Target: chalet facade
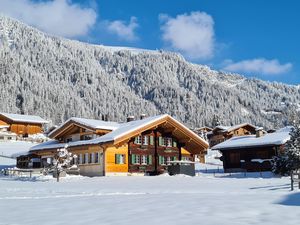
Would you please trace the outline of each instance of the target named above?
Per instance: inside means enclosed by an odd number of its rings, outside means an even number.
[[[264,134],[261,130],[257,130],[257,135],[250,135],[234,137],[224,142],[214,146],[211,150],[219,150],[222,154],[221,160],[223,161],[224,172],[235,172],[248,171],[252,172],[257,171],[271,171],[272,167],[271,162],[272,158],[282,153],[284,149],[284,144],[288,141],[290,137],[288,129],[284,129],[271,133]]]
[[[256,134],[256,129],[257,127],[248,123],[245,123],[241,124],[233,126],[216,126],[213,130],[206,133],[210,146],[211,147],[212,147],[229,139],[236,136],[252,135]]]
[[[19,136],[28,137],[26,136],[31,135],[44,132],[43,131],[43,125],[48,123],[49,122],[45,120],[38,116],[26,115],[14,114],[4,113],[0,113],[0,127],[6,127],[6,130],[10,132],[14,133]]]
[[[48,136],[54,140],[32,147],[28,155],[19,157],[17,166],[22,167],[26,167],[26,161],[34,159],[40,159],[41,167],[45,166],[50,163],[58,148],[68,144],[68,150],[78,156],[78,163],[80,170],[80,174],[90,176],[117,175],[140,174],[156,174],[163,173],[167,168],[170,161],[179,160],[194,160],[194,155],[199,155],[204,153],[208,147],[208,143],[175,119],[168,115],[162,115],[131,121],[124,123],[119,123],[97,120],[93,120],[78,118],[72,118],[67,121],[61,126],[52,131]]]

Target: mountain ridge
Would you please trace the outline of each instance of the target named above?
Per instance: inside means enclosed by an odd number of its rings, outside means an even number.
[[[281,83],[264,81],[253,78],[247,78],[241,75],[212,70],[207,66],[187,62],[180,54],[158,50],[147,50],[134,48],[93,45],[77,41],[51,36],[13,19],[0,15],[0,83],[1,87],[0,106],[0,111],[16,113],[37,114],[47,119],[51,119],[54,124],[60,123],[72,116],[100,119],[107,114],[110,120],[125,121],[128,114],[137,116],[143,113],[150,115],[168,113],[191,127],[197,127],[211,124],[214,116],[219,116],[224,124],[234,124],[244,122],[249,122],[261,126],[270,127],[279,126],[286,123],[290,107],[295,106],[299,107],[300,99],[299,87]]]

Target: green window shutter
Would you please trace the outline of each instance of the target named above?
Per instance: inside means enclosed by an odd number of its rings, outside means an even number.
[[[133,154],[131,156],[131,163],[134,164],[135,162],[136,156],[137,155]]]
[[[152,155],[149,155],[148,158],[148,164],[151,165],[152,165]]]
[[[150,136],[150,145],[154,145],[154,137],[152,136]]]
[[[163,144],[163,138],[161,137],[159,137],[159,146],[162,146]]]
[[[115,164],[119,164],[119,158],[118,154],[115,154]]]
[[[162,158],[163,157],[159,156],[159,162],[160,166],[162,163]]]
[[[135,137],[134,143],[137,144],[137,139],[139,138]]]

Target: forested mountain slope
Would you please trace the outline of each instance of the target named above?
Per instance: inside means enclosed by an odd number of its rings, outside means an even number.
[[[147,51],[135,49],[115,48],[92,45],[51,36],[43,33],[22,23],[0,15],[0,111],[15,113],[35,114],[51,120],[57,124],[72,116],[101,119],[103,115],[108,115],[109,120],[124,121],[129,114],[137,116],[142,113],[149,115],[168,113],[191,127],[195,127],[211,124],[213,116],[218,115],[223,123],[228,125],[244,122],[249,122],[267,127],[274,127],[274,120],[284,121],[292,103],[297,105],[300,100],[300,95],[298,87],[284,84],[267,82],[255,79],[249,79],[239,75],[228,74],[212,70],[206,66],[189,63],[180,54],[160,51]]]

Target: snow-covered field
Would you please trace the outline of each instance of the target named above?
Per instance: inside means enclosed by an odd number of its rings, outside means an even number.
[[[229,176],[221,173],[214,176],[211,172],[214,168],[210,166],[207,173],[201,173],[195,177],[180,176],[132,177],[99,177],[95,178],[79,177],[70,177],[64,178],[58,183],[52,178],[46,177],[32,178],[16,178],[0,177],[0,225],[16,224],[52,224],[142,224],[195,224],[230,225],[259,224],[298,224],[300,216],[300,191],[289,192],[289,178],[275,178],[266,173],[262,174],[264,178],[254,177],[259,174],[248,174],[246,178],[241,174]],[[203,165],[201,171],[206,171]]]

